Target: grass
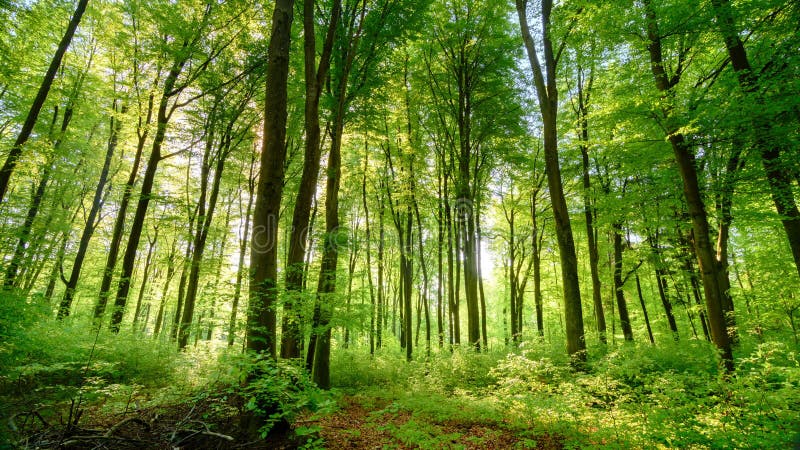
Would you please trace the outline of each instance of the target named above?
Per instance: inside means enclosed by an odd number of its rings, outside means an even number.
[[[590,347],[587,372],[573,372],[561,347],[532,341],[513,351],[502,349],[480,355],[464,349],[434,351],[430,357],[406,363],[399,349],[382,349],[372,357],[364,351],[335,348],[332,357],[332,393],[317,391],[297,367],[254,362],[207,342],[179,355],[171,345],[129,333],[96,332],[78,318],[59,323],[50,320],[47,308],[24,302],[0,302],[0,318],[16,317],[17,321],[0,320],[0,414],[5,422],[16,413],[36,411],[49,423],[65,423],[79,398],[85,413],[82,421],[111,424],[130,411],[144,411],[152,417],[173,417],[173,426],[191,416],[220,430],[236,431],[236,417],[251,409],[269,411],[272,423],[293,422],[298,444],[310,448],[334,447],[345,442],[383,442],[387,448],[482,448],[493,442],[511,448],[789,448],[800,445],[800,363],[791,339],[760,342],[746,336],[736,351],[737,373],[731,379],[720,374],[714,349],[704,341],[684,341],[651,346],[644,343]],[[258,363],[260,380],[243,390],[241,380]]]
[[[530,440],[543,435],[559,435],[567,448],[788,448],[798,444],[800,433],[800,371],[795,349],[778,342],[757,343],[744,342],[739,349],[737,375],[729,380],[720,374],[714,350],[706,342],[690,341],[652,347],[645,344],[629,344],[608,348],[604,353],[595,348],[588,372],[575,372],[570,369],[564,356],[543,345],[531,345],[520,351],[476,355],[463,350],[435,355],[428,360],[403,363],[401,356],[390,351],[380,353],[371,358],[357,352],[336,351],[332,371],[336,388],[359,399],[365,406],[383,414],[388,410],[409,413],[410,420],[392,429],[397,438],[408,445],[424,448],[430,444],[431,424],[454,423],[464,426],[481,423]]]

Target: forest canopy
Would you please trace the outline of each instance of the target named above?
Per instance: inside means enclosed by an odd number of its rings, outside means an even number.
[[[500,0],[180,0],[0,0],[0,218],[0,415],[7,424],[0,441],[19,448],[131,448],[247,446],[481,448],[647,447],[748,448],[786,447],[800,443],[800,313],[800,3],[787,0],[606,1]]]

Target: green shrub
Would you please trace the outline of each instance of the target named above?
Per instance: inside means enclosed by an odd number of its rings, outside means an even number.
[[[239,374],[247,382],[232,388],[244,400],[244,409],[254,414],[264,424],[259,427],[259,433],[265,438],[275,427],[288,428],[299,413],[308,410],[317,412],[330,410],[334,404],[328,394],[316,387],[303,367],[295,363],[283,361],[277,362],[270,358],[259,357],[251,358],[246,356],[241,358],[238,366]]]

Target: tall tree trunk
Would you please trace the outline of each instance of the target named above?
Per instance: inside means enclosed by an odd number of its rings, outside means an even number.
[[[725,170],[722,176],[722,187],[719,195],[717,208],[719,213],[716,247],[716,258],[720,274],[720,282],[723,293],[723,310],[725,314],[726,324],[733,345],[737,345],[739,341],[733,299],[731,292],[730,277],[729,271],[730,267],[728,249],[730,230],[733,220],[732,210],[733,206],[733,198],[736,181],[736,175],[744,166],[741,156],[744,146],[740,139],[734,139],[732,146],[732,152],[726,164]]]
[[[626,301],[623,289],[622,267],[623,263],[622,258],[623,249],[622,236],[622,223],[615,222],[612,226],[613,232],[614,264],[613,277],[615,298],[620,318],[620,324],[624,337],[626,341],[633,341],[633,334]]]
[[[182,349],[186,347],[192,322],[198,289],[201,267],[207,240],[217,203],[223,173],[227,157],[231,149],[232,137],[232,129],[240,114],[235,114],[227,125],[224,133],[221,137],[215,157],[210,154],[214,138],[213,132],[209,133],[206,155],[203,162],[201,172],[201,191],[198,203],[198,226],[194,237],[192,257],[185,301],[178,336],[178,348]],[[211,162],[216,157],[212,185],[206,206],[206,194],[208,190],[208,178],[210,174]],[[213,129],[216,125],[212,112],[212,117],[209,122],[209,126]]]
[[[159,303],[159,306],[153,330],[153,336],[157,337],[161,334],[163,325],[165,323],[164,318],[164,313],[170,284],[175,272],[175,260],[177,256],[177,238],[174,239],[170,252],[167,258],[167,269]]]
[[[670,106],[666,102],[663,108],[666,121],[666,132],[674,153],[683,184],[683,188],[694,232],[694,245],[702,278],[706,303],[713,342],[721,353],[723,365],[727,372],[733,372],[734,368],[731,345],[727,331],[722,306],[722,293],[719,281],[720,277],[714,250],[709,235],[710,231],[705,208],[700,192],[695,157],[684,136]],[[664,101],[669,102],[674,94],[672,89],[679,81],[679,74],[671,79],[666,73],[662,53],[661,37],[656,16],[650,0],[643,0],[647,23],[648,48],[653,76],[657,88],[665,97]]]
[[[306,268],[304,262],[306,251],[305,245],[312,201],[316,190],[319,173],[321,146],[320,142],[319,101],[322,90],[330,65],[334,38],[341,12],[341,0],[334,0],[329,23],[318,69],[316,63],[316,49],[314,1],[306,0],[303,7],[305,74],[305,152],[303,170],[295,202],[286,268],[286,290],[288,294],[283,307],[283,316],[281,326],[281,358],[293,359],[300,357],[300,342],[302,338],[299,321],[295,311],[299,305],[295,304],[301,290]]]
[[[445,278],[443,262],[444,228],[443,193],[443,171],[441,158],[437,158],[437,225],[438,223],[437,232],[437,339],[440,350],[444,345],[444,286]]]
[[[0,203],[2,203],[6,193],[11,175],[22,152],[23,147],[31,135],[41,110],[45,102],[63,58],[69,46],[88,4],[88,0],[79,0],[74,13],[51,61],[18,136],[15,141],[0,171]]]
[[[186,286],[189,272],[192,253],[192,249],[194,232],[194,228],[197,216],[196,208],[190,213],[186,243],[186,247],[181,265],[181,272],[178,284],[178,292],[176,306],[172,319],[172,326],[170,330],[170,339],[177,342],[181,317],[186,291]]]
[[[723,36],[733,69],[737,74],[740,87],[745,94],[753,99],[758,107],[750,116],[755,142],[756,149],[760,152],[763,166],[766,174],[772,198],[788,239],[798,275],[800,275],[800,215],[790,180],[790,172],[781,160],[781,153],[787,150],[781,142],[771,137],[773,118],[768,115],[770,110],[767,106],[765,96],[760,90],[759,72],[752,68],[748,56],[737,27],[733,9],[729,0],[712,0],[718,26]]]
[[[638,276],[638,269],[635,273],[635,278],[638,297],[641,305],[648,335],[651,344],[655,345],[654,339],[647,309],[645,301],[643,296],[642,291],[639,275]]]
[[[544,73],[538,57],[536,47],[528,25],[527,14],[527,0],[515,0],[523,39],[533,73],[543,124],[544,152],[547,178],[554,218],[560,257],[563,282],[564,307],[566,324],[567,350],[577,367],[581,367],[586,359],[586,348],[579,283],[577,258],[570,220],[562,183],[558,153],[558,136],[557,132],[558,96],[556,77],[558,60],[553,50],[550,33],[551,26],[550,19],[552,8],[552,0],[543,0],[541,6],[542,28],[542,44],[544,51]]]
[[[261,157],[261,167],[254,213],[250,271],[250,298],[247,325],[247,349],[259,353],[267,353],[269,357],[276,358],[276,317],[275,306],[277,299],[277,232],[283,189],[286,157],[287,87],[294,0],[276,0],[273,13],[267,67],[263,150]]]
[[[307,356],[307,368],[313,354],[312,380],[323,389],[330,389],[330,370],[331,330],[329,324],[333,311],[328,298],[335,294],[336,286],[336,273],[338,261],[339,223],[339,191],[341,176],[341,148],[347,108],[349,104],[348,90],[350,73],[360,40],[366,6],[362,3],[357,26],[355,24],[355,14],[351,15],[347,28],[347,43],[339,57],[339,80],[332,93],[336,102],[332,116],[332,125],[330,129],[331,145],[328,161],[325,204],[326,230],[315,308],[319,307],[319,325],[315,324],[315,329],[324,331],[312,333]]]
[[[107,182],[110,169],[110,164],[117,147],[121,123],[115,116],[117,112],[117,101],[113,100],[109,122],[110,134],[107,143],[107,148],[103,164],[90,209],[80,238],[78,250],[75,256],[69,278],[66,281],[65,293],[60,304],[57,318],[60,320],[69,315],[72,302],[91,238],[97,225],[96,218],[102,206],[102,196]],[[124,115],[126,108],[123,106],[120,112]]]
[[[241,206],[241,196],[239,205],[240,211],[240,216],[244,221],[243,230],[240,239],[236,279],[235,284],[227,333],[228,331],[227,343],[228,347],[232,347],[234,343],[236,331],[236,325],[243,280],[246,269],[245,265],[245,261],[250,231],[251,216],[254,199],[256,177],[255,166],[256,157],[257,153],[254,151],[251,158],[247,185],[248,187],[247,192],[248,198],[246,208],[242,215]]]
[[[158,235],[158,228],[156,228],[152,240],[148,238],[149,243],[148,250],[145,260],[142,277],[135,307],[132,327],[134,331],[138,331],[137,326],[141,312],[141,308],[149,279],[150,272],[153,254],[156,246]],[[144,325],[146,327],[146,321]]]
[[[460,310],[458,302],[458,295],[459,277],[453,273],[457,271],[458,257],[458,239],[457,224],[454,224],[452,218],[452,211],[449,199],[448,178],[448,174],[445,174],[444,187],[444,198],[445,226],[447,230],[447,255],[448,277],[448,296],[450,332],[450,345],[460,345]]]
[[[679,333],[677,328],[677,324],[673,310],[672,304],[668,297],[667,272],[662,261],[660,245],[658,241],[658,232],[654,234],[648,234],[647,238],[651,251],[653,260],[652,261],[655,272],[659,296],[666,315],[669,327],[675,341],[679,341]]]
[[[122,263],[122,267],[111,319],[110,328],[114,333],[118,332],[122,321],[130,287],[131,278],[147,211],[151,197],[157,167],[161,159],[161,149],[166,136],[167,125],[177,105],[169,106],[169,99],[175,95],[174,89],[178,78],[188,60],[188,54],[181,52],[174,62],[165,80],[157,112],[156,131],[142,182],[137,206],[132,223]],[[184,51],[188,44],[184,43]]]
[[[540,226],[537,208],[537,200],[538,190],[531,194],[531,198],[532,239],[532,252],[533,272],[535,313],[536,317],[537,333],[540,338],[544,338],[543,311],[543,296],[541,286],[542,275],[541,264],[541,253],[543,246],[542,244],[544,235],[544,222]]]
[[[41,177],[33,194],[30,205],[19,233],[18,240],[10,262],[6,268],[4,283],[5,289],[17,286],[17,276],[30,241],[34,221],[39,213],[41,205],[43,199],[58,157],[58,153],[73,115],[73,101],[70,99],[64,111],[60,131],[57,135],[52,131],[58,116],[58,106],[55,107],[50,129],[50,137],[52,141],[52,154],[45,164]]]
[[[369,289],[370,303],[370,320],[369,337],[370,355],[374,355],[375,349],[376,302],[375,289],[374,282],[372,276],[371,241],[371,228],[368,203],[367,200],[367,176],[369,165],[369,149],[365,135],[363,176],[361,185],[362,201],[362,206],[364,210],[366,249],[366,266]]]
[[[509,228],[509,243],[508,268],[508,279],[510,294],[509,303],[510,317],[511,339],[515,345],[519,343],[521,335],[518,329],[517,318],[517,296],[518,298],[517,287],[518,287],[515,267],[517,263],[516,258],[516,254],[517,246],[515,230],[515,211],[512,206],[511,210],[505,213]]]
[[[384,222],[385,208],[383,198],[383,189],[380,189],[379,200],[379,212],[378,217],[379,235],[378,252],[377,256],[378,260],[377,275],[377,298],[376,331],[376,346],[378,349],[382,348],[382,337],[385,324],[385,296],[386,290],[384,284],[384,272],[385,262],[384,258],[385,238],[385,229]]]
[[[488,346],[486,310],[486,300],[483,280],[482,267],[481,263],[482,255],[481,245],[482,239],[481,221],[480,216],[481,212],[479,199],[476,198],[475,218],[476,238],[476,258],[478,285],[480,303],[481,329],[481,336],[484,351],[488,352]],[[522,295],[518,300],[522,301]],[[520,326],[522,322],[518,322]],[[521,334],[521,325],[520,332]]]
[[[583,81],[579,78],[578,89],[578,95],[579,103],[577,109],[581,141],[580,148],[582,160],[582,176],[584,209],[589,255],[589,260],[592,288],[592,297],[598,333],[601,343],[607,343],[605,314],[602,299],[602,287],[599,272],[599,252],[594,223],[595,209],[592,198],[589,157],[588,108],[587,104],[591,91],[593,77],[590,76],[586,93],[583,88]]]
[[[121,200],[118,209],[108,249],[108,254],[102,275],[101,285],[93,316],[97,327],[105,313],[109,297],[116,263],[124,232],[126,216],[136,181],[144,149],[150,128],[154,105],[154,93],[148,96],[146,112],[144,118],[140,115],[137,127],[137,144],[132,167],[128,178],[124,186]]]
[[[344,86],[339,86],[339,104],[337,108],[331,139],[331,147],[328,161],[326,191],[326,234],[319,279],[317,300],[321,309],[319,325],[323,331],[318,331],[318,338],[314,349],[309,343],[309,352],[314,351],[312,377],[315,383],[322,389],[330,389],[330,348],[331,330],[329,325],[332,314],[332,305],[328,298],[335,294],[336,284],[336,273],[338,260],[339,220],[339,191],[341,172],[341,143],[344,124],[344,113],[346,80]]]

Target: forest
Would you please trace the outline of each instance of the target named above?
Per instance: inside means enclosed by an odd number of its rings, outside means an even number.
[[[700,449],[799,448],[800,437],[800,2],[789,0],[225,0],[0,0],[0,221],[0,448],[140,449],[321,448],[457,449],[692,448]]]

